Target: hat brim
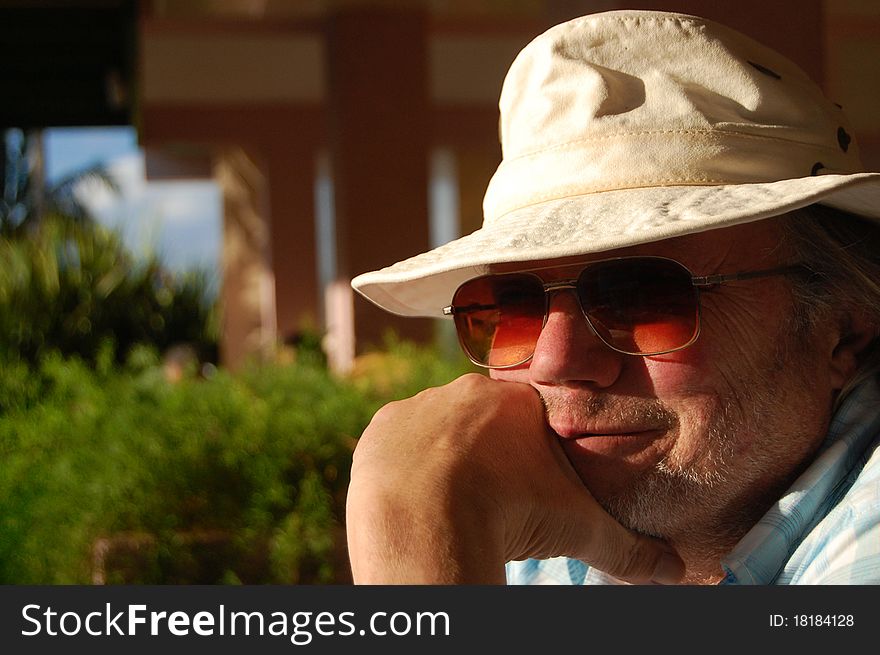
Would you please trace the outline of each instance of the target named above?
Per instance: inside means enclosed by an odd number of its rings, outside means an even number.
[[[443,317],[442,308],[448,305],[456,288],[466,280],[486,273],[491,265],[508,262],[527,262],[592,254],[735,225],[777,216],[811,204],[819,203],[880,221],[880,173],[859,173],[846,175],[825,175],[766,183],[708,186],[676,186],[624,189],[544,201],[512,211],[466,236],[383,269],[359,275],[351,282],[354,288],[373,303],[395,314],[414,317]]]

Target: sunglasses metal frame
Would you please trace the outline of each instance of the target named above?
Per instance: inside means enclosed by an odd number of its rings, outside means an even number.
[[[631,256],[610,258],[579,264],[551,265],[501,273],[492,273],[472,278],[460,284],[454,293],[453,298],[461,287],[476,280],[513,275],[530,275],[538,280],[544,292],[544,309],[541,330],[545,327],[549,316],[550,294],[567,289],[577,290],[577,284],[584,272],[596,265],[614,261],[639,260],[653,260],[666,261],[676,265],[688,274],[692,285],[696,290],[696,321],[694,333],[691,339],[683,345],[670,349],[645,353],[634,353],[619,348],[608,342],[596,328],[583,305],[579,294],[575,294],[580,309],[590,329],[601,342],[613,350],[627,355],[646,357],[662,355],[685,349],[695,343],[701,333],[701,312],[700,293],[730,282],[756,279],[802,272],[805,268],[803,264],[793,264],[772,268],[726,274],[695,275],[683,264],[675,259],[659,256]],[[534,345],[529,356],[515,363],[502,365],[481,364],[471,353],[456,323],[456,331],[461,347],[472,363],[482,368],[493,369],[507,369],[517,367],[531,360],[534,355]],[[545,282],[536,272],[544,270],[573,267],[582,266],[576,277]],[[464,309],[473,310],[473,306],[459,307],[449,305],[441,309],[444,315],[453,317]],[[492,307],[477,307],[484,310]]]

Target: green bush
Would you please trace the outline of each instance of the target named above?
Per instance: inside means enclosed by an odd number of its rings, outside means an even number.
[[[0,238],[0,356],[35,364],[45,355],[54,351],[78,356],[94,364],[102,347],[111,341],[114,358],[121,362],[137,344],[148,344],[162,351],[177,343],[188,343],[202,359],[216,361],[217,325],[207,273],[198,271],[174,275],[168,273],[156,256],[137,259],[129,253],[118,234],[93,223],[77,223],[60,216],[45,218],[36,229],[24,236]]]
[[[0,451],[4,463],[0,470],[0,584],[90,583],[94,578],[99,540],[116,545],[115,558],[104,561],[104,581],[136,583],[308,583],[346,580],[342,522],[353,445],[376,409],[384,402],[448,380],[469,368],[459,360],[449,362],[429,350],[391,341],[387,352],[366,356],[350,379],[339,379],[312,363],[253,367],[235,376],[222,370],[205,379],[192,375],[175,384],[167,382],[154,352],[135,347],[124,367],[114,366],[112,345],[98,346],[93,367],[74,357],[42,356],[38,367],[0,363]]]

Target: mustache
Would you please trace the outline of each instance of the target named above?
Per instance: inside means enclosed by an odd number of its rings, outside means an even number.
[[[678,426],[678,415],[657,398],[642,398],[624,397],[606,394],[575,395],[569,394],[564,395],[545,392],[541,396],[547,418],[551,421],[554,416],[564,416],[578,423],[590,423],[598,419],[604,422],[626,425],[638,425],[646,428],[671,430]]]

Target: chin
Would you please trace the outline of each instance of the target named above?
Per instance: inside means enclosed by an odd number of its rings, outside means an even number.
[[[720,523],[727,507],[719,492],[725,481],[720,475],[702,476],[667,469],[661,462],[651,470],[629,481],[627,485],[611,493],[593,494],[607,512],[625,526],[642,533],[667,539],[692,533],[700,526],[715,525]]]

